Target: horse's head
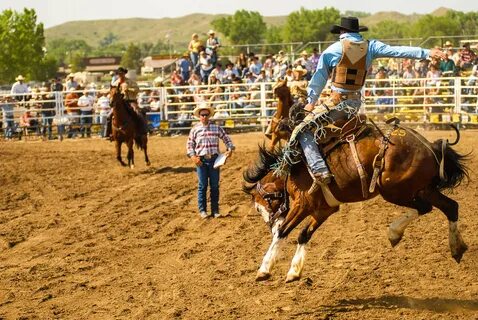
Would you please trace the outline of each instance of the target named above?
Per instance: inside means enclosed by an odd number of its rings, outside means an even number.
[[[124,99],[124,97],[119,88],[120,87],[112,86],[111,85],[110,92],[110,104],[111,108],[115,108],[121,106],[123,106],[126,102]]]
[[[256,210],[263,218],[266,223],[271,227],[275,219],[284,214],[287,209],[288,211],[288,195],[286,191],[286,185],[285,180],[274,176],[273,172],[269,172],[266,176],[256,183],[251,183],[243,182],[243,191],[251,195]]]
[[[281,156],[281,150],[269,150],[264,146],[259,147],[259,158],[254,162],[250,163],[248,167],[243,172],[243,191],[251,195],[255,208],[262,216],[266,223],[271,226],[278,217],[284,215],[288,210],[288,195],[286,189],[286,182],[283,178],[275,177],[270,168],[277,164]]]
[[[272,88],[272,89],[274,96],[281,98],[286,96],[288,93],[290,96],[290,90],[288,86],[287,85],[287,78],[283,78],[285,79],[278,79],[277,81]]]

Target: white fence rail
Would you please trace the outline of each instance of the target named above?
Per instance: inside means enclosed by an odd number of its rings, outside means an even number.
[[[276,109],[277,101],[273,96],[272,89],[273,83],[241,83],[237,84],[205,85],[173,87],[156,87],[143,89],[138,98],[139,104],[146,112],[151,132],[174,133],[189,130],[196,120],[192,115],[193,109],[199,104],[208,103],[216,109],[214,120],[231,130],[263,130]],[[477,79],[472,77],[443,77],[435,79],[399,79],[367,80],[363,92],[364,102],[363,111],[376,121],[381,122],[391,117],[398,117],[404,122],[415,125],[438,126],[452,122],[466,127],[478,126],[478,92]],[[98,98],[105,93],[89,89],[87,93],[91,98],[91,105],[78,106],[79,97],[87,92],[75,92],[34,93],[14,96],[7,94],[0,94],[0,107],[3,136],[9,138],[15,136],[46,136],[73,137],[79,135],[102,134],[109,110]]]

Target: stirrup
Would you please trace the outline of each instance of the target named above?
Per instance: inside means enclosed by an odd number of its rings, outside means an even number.
[[[329,172],[325,172],[323,173],[319,173],[314,175],[314,179],[312,184],[308,191],[308,194],[312,194],[316,192],[322,186],[330,183],[333,177],[333,175]]]

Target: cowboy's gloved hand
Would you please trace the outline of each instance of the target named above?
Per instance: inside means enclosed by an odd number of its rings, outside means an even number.
[[[447,57],[446,53],[445,53],[441,50],[436,48],[432,48],[429,53],[429,57],[443,60]]]
[[[314,110],[315,106],[313,104],[309,103],[304,107],[304,111],[305,110],[309,112],[312,112]]]

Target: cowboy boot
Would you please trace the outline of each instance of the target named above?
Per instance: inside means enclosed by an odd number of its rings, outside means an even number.
[[[107,116],[106,128],[106,132],[104,138],[109,140],[112,141],[113,141],[112,132],[112,120],[110,116],[108,118]]]
[[[308,191],[308,194],[312,194],[314,193],[323,186],[324,186],[330,183],[333,177],[333,176],[327,169],[327,171],[315,173],[316,174],[312,174],[313,178],[313,182],[311,186]]]

